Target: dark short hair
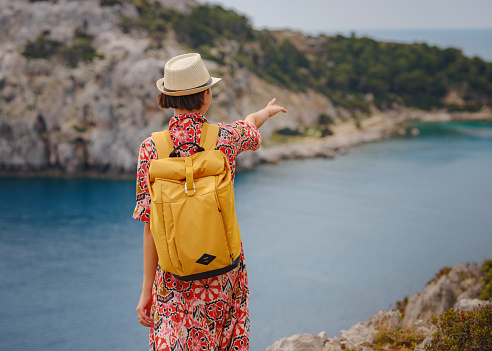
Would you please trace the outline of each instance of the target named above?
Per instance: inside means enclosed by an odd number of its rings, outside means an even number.
[[[161,93],[156,97],[159,107],[163,109],[171,108],[175,108],[189,110],[197,110],[201,108],[204,104],[204,98],[205,90],[194,94],[181,96],[176,96],[166,95],[165,93]]]

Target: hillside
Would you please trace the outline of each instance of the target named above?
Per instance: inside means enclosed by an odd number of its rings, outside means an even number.
[[[492,101],[489,93],[492,89],[492,65],[478,58],[467,58],[459,50],[451,48],[443,50],[423,44],[408,45],[378,42],[369,38],[345,37],[340,35],[333,37],[324,36],[312,37],[293,31],[257,31],[252,28],[247,18],[218,6],[196,5],[188,12],[184,13],[143,0],[133,0],[139,14],[138,20],[123,19],[126,33],[138,27],[148,31],[157,45],[162,45],[163,32],[173,31],[179,41],[221,65],[235,61],[267,81],[294,91],[315,90],[329,97],[339,105],[368,112],[371,101],[364,99],[364,94],[374,94],[376,107],[386,108],[395,103],[422,108],[448,107],[457,110],[478,110],[484,105],[490,105]],[[112,4],[125,1],[108,0],[100,2]]]
[[[1,173],[26,172],[133,174],[139,143],[153,131],[164,128],[173,112],[157,109],[155,82],[162,74],[164,64],[171,56],[197,50],[205,59],[210,71],[224,78],[214,89],[214,102],[207,117],[214,122],[240,119],[263,106],[273,96],[290,111],[285,117],[273,120],[261,129],[267,145],[278,142],[278,136],[302,134],[300,127],[322,136],[331,134],[327,126],[348,121],[360,126],[362,120],[375,113],[413,107],[422,109],[443,108],[454,111],[477,111],[492,104],[492,64],[463,56],[458,49],[442,50],[424,45],[386,44],[365,38],[312,36],[290,31],[256,31],[245,17],[217,6],[204,6],[193,0],[174,2],[170,0],[17,0],[0,2],[0,167]]]

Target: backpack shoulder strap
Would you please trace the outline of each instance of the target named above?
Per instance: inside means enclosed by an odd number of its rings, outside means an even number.
[[[215,150],[217,142],[218,135],[220,127],[217,125],[210,124],[208,123],[204,123],[202,127],[202,131],[200,141],[200,146],[204,148],[206,150],[211,151]]]
[[[162,159],[163,158],[168,158],[170,153],[173,151],[174,147],[168,130],[164,130],[164,131],[152,133],[153,140],[157,151],[158,157],[158,158]]]

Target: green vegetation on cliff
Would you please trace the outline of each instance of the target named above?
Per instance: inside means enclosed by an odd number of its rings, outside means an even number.
[[[252,27],[247,17],[217,5],[198,5],[185,12],[163,7],[157,0],[100,0],[100,6],[113,6],[126,2],[135,5],[139,18],[122,17],[120,23],[123,31],[128,33],[135,29],[144,29],[154,41],[154,47],[159,48],[168,34],[175,33],[175,38],[191,50],[200,52],[206,58],[223,64],[234,60],[268,82],[296,91],[305,91],[309,88],[326,95],[337,105],[368,113],[371,102],[382,108],[390,108],[395,104],[426,109],[445,107],[451,110],[476,111],[485,105],[492,106],[492,64],[477,58],[467,58],[459,49],[442,49],[424,44],[401,44],[380,42],[364,37],[338,35],[330,37],[323,35],[312,37],[293,32],[258,31]]]
[[[191,49],[204,53],[204,57],[223,63],[225,57],[229,56],[264,79],[292,90],[302,91],[311,88],[329,97],[337,104],[367,112],[368,104],[364,96],[370,93],[374,95],[376,105],[382,108],[388,107],[395,103],[427,109],[434,107],[447,107],[453,110],[478,110],[484,105],[492,105],[492,64],[477,58],[467,58],[457,49],[441,49],[423,44],[399,44],[379,42],[368,38],[346,37],[340,35],[332,37],[322,35],[316,38],[302,36],[299,40],[282,39],[280,33],[254,30],[246,17],[218,6],[202,5],[194,7],[186,14],[160,7],[159,3],[148,0],[132,0],[141,17],[136,21],[122,19],[122,25],[127,31],[136,25],[146,30],[155,38],[161,38],[165,32],[171,29],[176,33],[177,38]],[[445,97],[452,90],[460,97],[457,104],[446,104]],[[239,49],[231,52],[229,46],[231,40],[236,40]],[[305,50],[300,49],[308,39],[314,45]]]
[[[137,26],[148,31],[152,38],[160,40],[169,29],[173,29],[176,34],[177,39],[190,47],[194,49],[202,49],[209,48],[214,45],[217,40],[232,39],[242,42],[255,41],[254,31],[250,25],[248,19],[230,10],[226,10],[219,6],[206,5],[193,7],[190,14],[186,14],[167,8],[163,8],[158,2],[146,0],[131,0],[139,13],[139,17],[136,21],[126,17],[122,17],[121,26],[126,33]],[[113,3],[120,0],[101,0],[101,4],[110,2]]]
[[[377,326],[376,330],[377,330],[372,347],[373,347],[375,351],[392,350],[407,351],[411,351],[425,339],[425,334],[414,326],[411,327],[407,326],[400,321],[396,326],[392,326],[386,323],[383,323]]]
[[[423,346],[423,350],[430,351],[479,351],[492,350],[492,306],[485,305],[470,311],[458,313],[452,308],[443,313],[433,317],[430,322],[436,327],[436,330]],[[388,350],[411,351],[425,339],[426,333],[416,325],[410,326],[400,323],[393,325],[383,323],[377,326],[377,332],[371,347],[377,351]]]
[[[60,59],[65,64],[70,67],[76,67],[79,61],[91,62],[95,57],[103,57],[98,54],[92,45],[93,36],[79,29],[75,29],[73,42],[69,45],[65,45],[58,41],[53,40],[49,38],[49,31],[45,31],[38,36],[34,41],[29,41],[26,45],[22,53],[24,57],[32,59],[47,58],[55,57]]]
[[[484,273],[483,282],[483,289],[479,297],[479,299],[483,300],[487,300],[492,299],[492,259],[488,259],[490,260],[485,260],[485,261],[482,266],[482,269]]]
[[[49,31],[44,31],[33,41],[28,41],[22,53],[24,57],[33,59],[42,58],[49,58],[56,54],[60,49],[63,45],[61,42],[49,39]]]
[[[438,329],[433,335],[431,341],[424,346],[424,350],[433,351],[459,351],[479,351],[492,350],[492,306],[485,306],[466,312],[457,313],[452,308],[439,316],[433,317],[432,322]]]

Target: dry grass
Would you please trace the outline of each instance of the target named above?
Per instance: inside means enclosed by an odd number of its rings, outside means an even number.
[[[400,321],[395,327],[386,322],[382,322],[377,328],[377,333],[375,336],[375,341],[372,346],[376,351],[385,350],[394,351],[392,350],[405,351],[411,351],[425,339],[426,335],[415,327],[407,327]]]

